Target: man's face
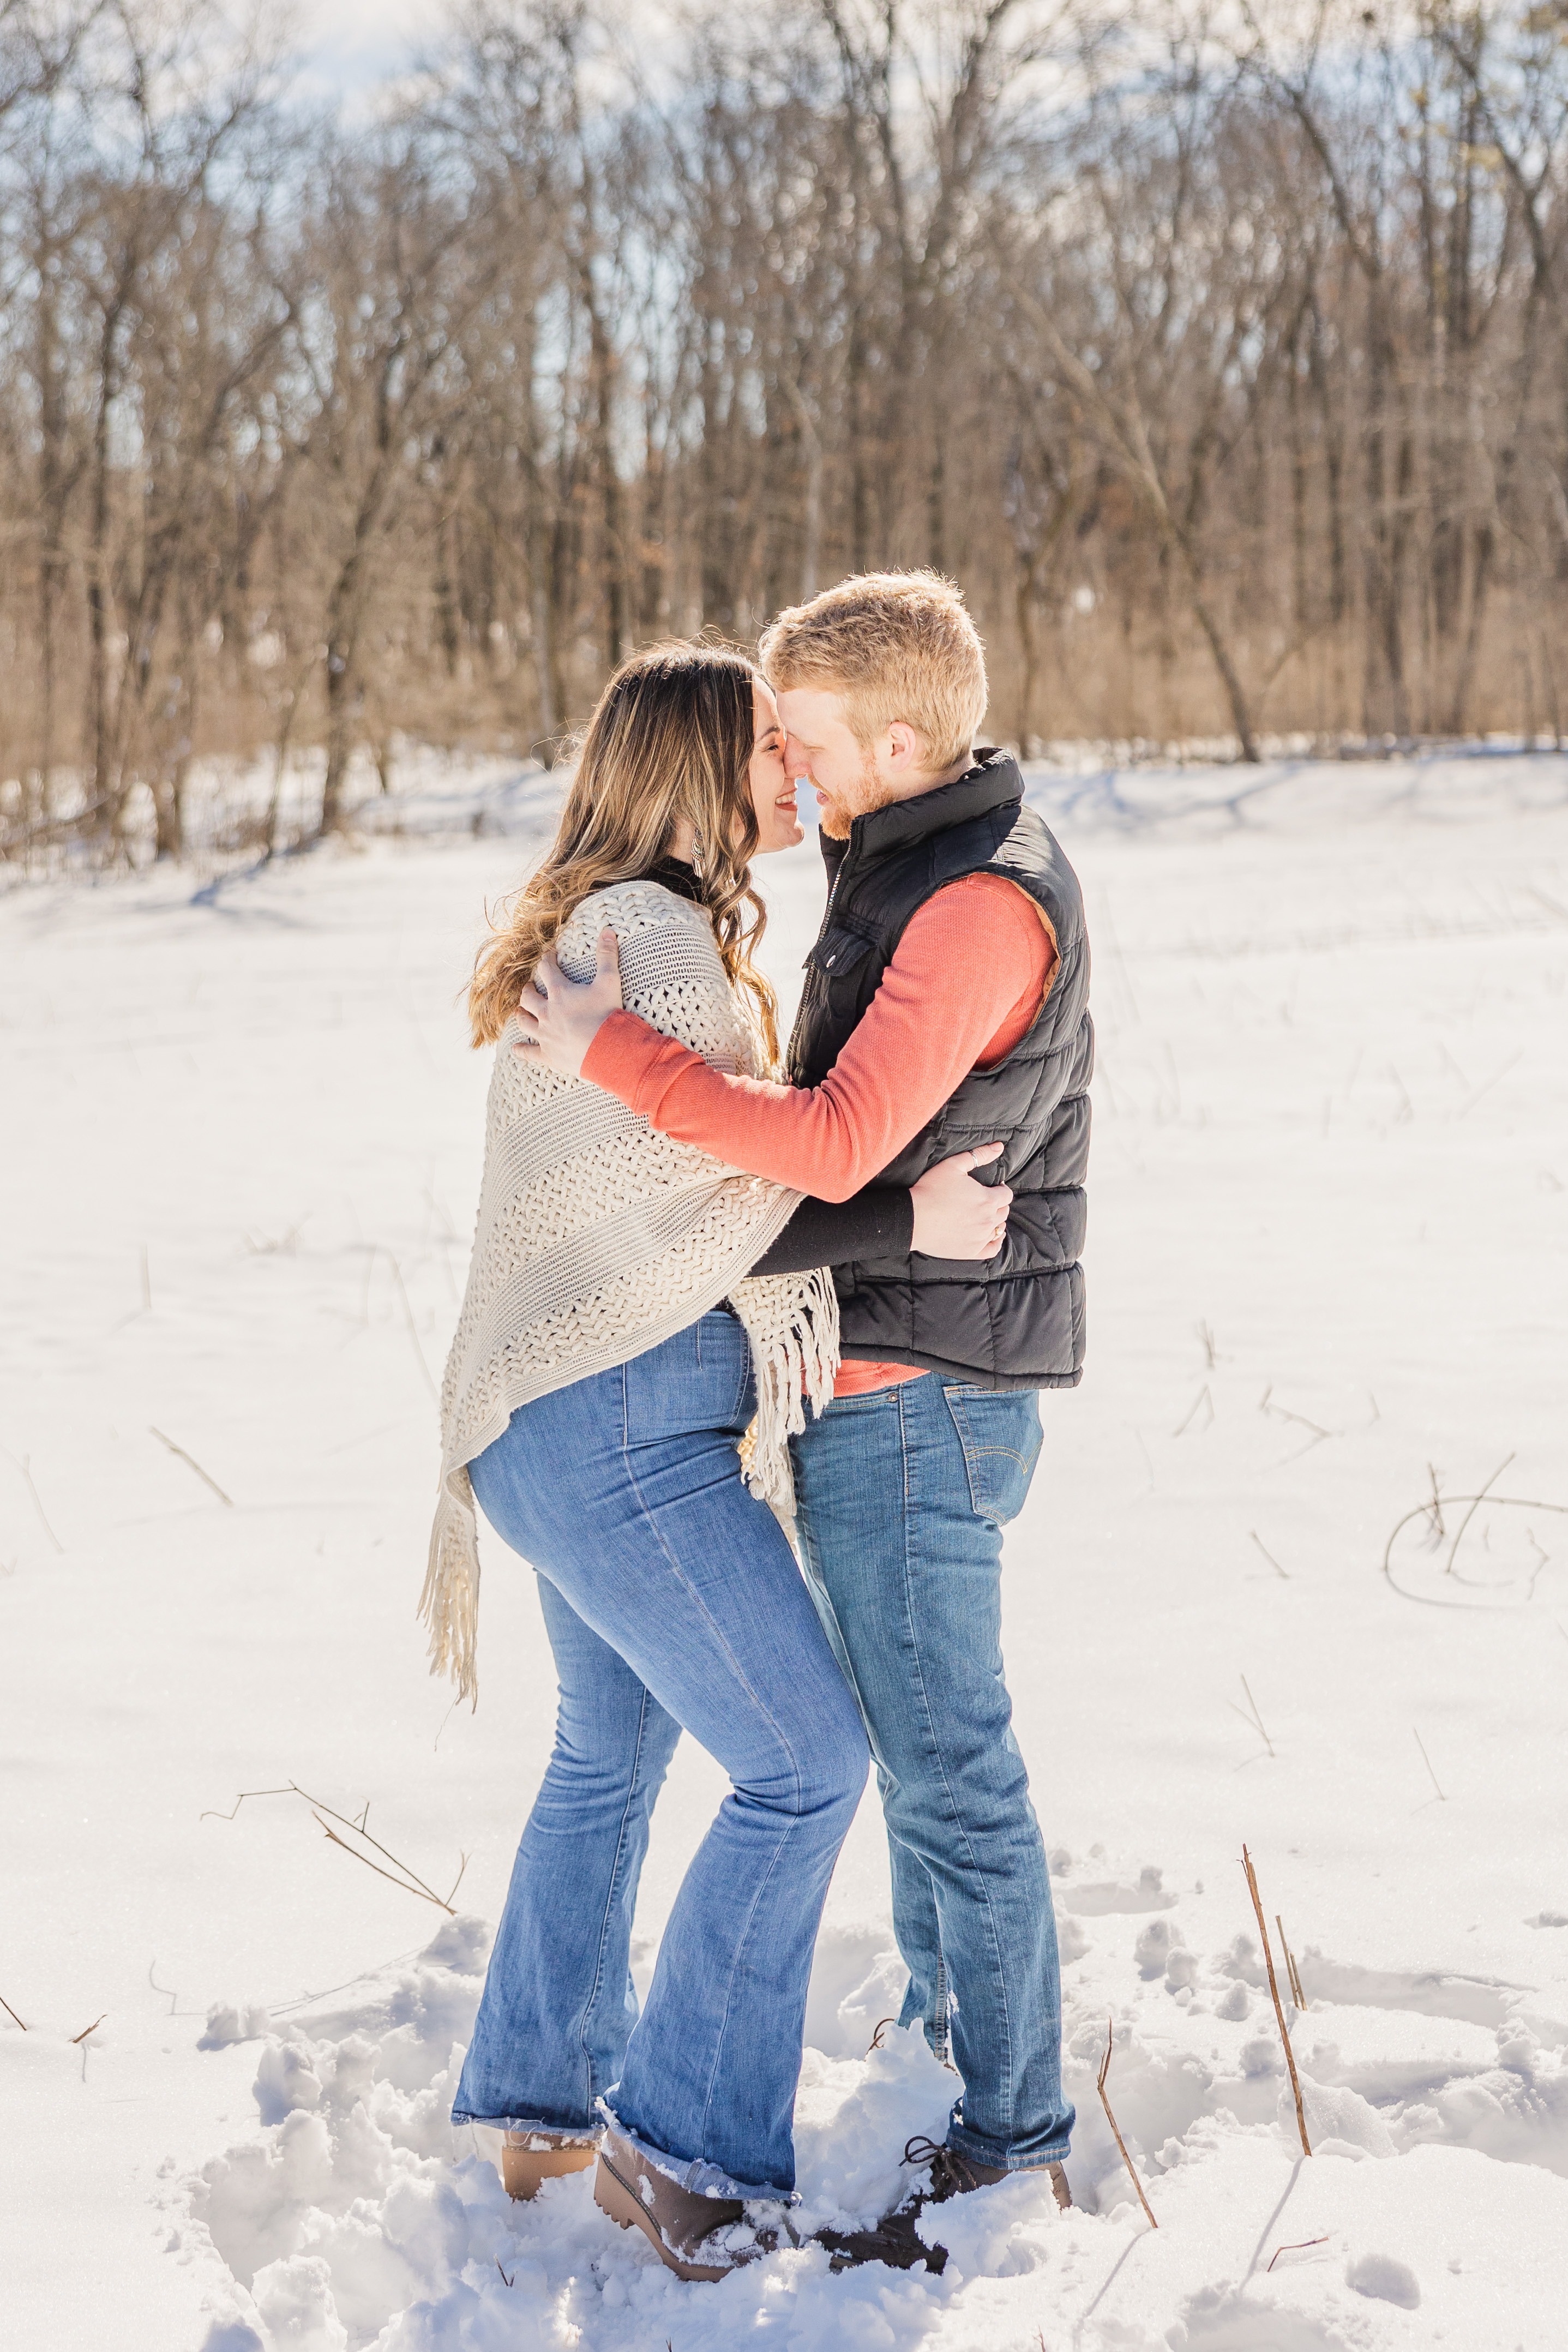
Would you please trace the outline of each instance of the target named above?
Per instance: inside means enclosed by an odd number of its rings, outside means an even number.
[[[821,688],[800,687],[782,689],[778,696],[779,714],[786,733],[785,765],[789,777],[807,777],[818,795],[822,829],[832,838],[847,838],[852,818],[883,804],[891,795],[880,773],[873,747],[862,746],[847,723],[841,697]]]

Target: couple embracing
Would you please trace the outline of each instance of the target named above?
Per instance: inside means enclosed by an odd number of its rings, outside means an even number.
[[[555,1746],[520,1845],[453,2114],[503,2127],[510,2192],[596,2163],[595,2198],[684,2278],[707,2280],[795,2242],[792,2121],[811,1953],[835,1860],[873,1759],[889,1835],[895,1936],[910,1977],[902,2013],[961,2077],[944,2143],[911,2142],[908,2191],[874,2229],[820,2234],[836,2263],[941,2263],[914,2223],[923,2205],[1033,2168],[1063,2201],[1071,2111],[1061,2081],[1059,1965],[1047,1862],[1011,1724],[999,1643],[1001,1528],[1022,1504],[1041,1441],[1037,1391],[1075,1383],[1082,1366],[1089,958],[1078,884],[1008,755],[974,745],[988,699],[982,646],[956,589],[931,573],[857,577],[778,618],[761,637],[759,666],[705,644],[655,646],[621,667],[591,719],[553,847],[480,953],[469,1000],[476,1044],[496,1042],[482,1194],[467,1289],[443,1387],[443,1479],[423,1599],[434,1662],[475,1693],[476,1508],[535,1571],[560,1689]],[[816,788],[830,895],[780,1079],[773,996],[753,959],[766,921],[749,861],[800,841],[794,779]],[[683,1727],[717,1759],[733,1782],[679,1889],[640,2014],[628,1955],[652,1810]]]

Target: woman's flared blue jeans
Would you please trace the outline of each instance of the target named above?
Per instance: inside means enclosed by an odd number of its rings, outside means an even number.
[[[735,1317],[718,1310],[638,1359],[524,1405],[471,1469],[475,1493],[492,1525],[536,1570],[560,1691],[555,1747],[520,1844],[454,2109],[455,2119],[591,2132],[605,2096],[620,2126],[669,2159],[687,2186],[729,2194],[789,2193],[794,2187],[792,2123],[810,1965],[827,1885],[867,1774],[868,1745],[857,1708],[778,1522],[744,1487],[736,1447],[753,1409],[749,1343]],[[683,1726],[722,1764],[733,1784],[686,1874],[664,1931],[646,2005],[640,2017],[628,1964],[633,1910],[652,1809]]]

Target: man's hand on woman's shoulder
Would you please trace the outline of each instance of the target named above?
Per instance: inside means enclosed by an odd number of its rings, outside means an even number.
[[[574,983],[562,973],[553,956],[545,955],[523,992],[516,1012],[524,1033],[509,1050],[530,1066],[546,1067],[563,1076],[580,1077],[584,1060],[603,1021],[623,1005],[617,934],[607,928],[598,936],[596,976],[586,983]]]

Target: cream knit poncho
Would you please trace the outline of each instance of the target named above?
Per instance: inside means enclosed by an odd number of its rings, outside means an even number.
[[[499,1041],[488,1097],[483,1182],[467,1286],[442,1385],[442,1478],[419,1613],[430,1628],[432,1673],[451,1673],[460,1696],[476,1703],[476,1643],[479,1575],[474,1497],[467,1467],[504,1431],[517,1406],[642,1355],[727,1297],[751,1339],[758,1407],[747,1471],[750,1490],[787,1519],[794,1510],[787,1436],[804,1428],[803,1392],[819,1413],[831,1396],[840,1352],[837,1300],[829,1271],[747,1278],[803,1195],[732,1168],[659,1133],[605,1090],[529,1064],[508,1050],[520,1030],[514,1020]],[[760,1045],[727,979],[706,910],[645,879],[615,885],[584,901],[561,931],[555,954],[570,979],[591,978],[601,929],[618,933],[624,1005],[729,1074],[760,1075]]]

